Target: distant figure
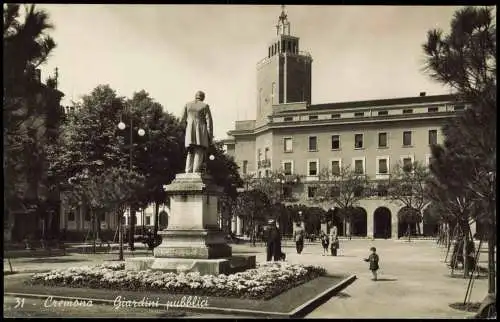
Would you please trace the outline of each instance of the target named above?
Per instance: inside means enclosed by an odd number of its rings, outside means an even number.
[[[376,253],[376,249],[375,247],[371,247],[370,250],[372,252],[369,256],[368,258],[364,259],[364,261],[369,262],[369,268],[371,271],[373,276],[372,280],[375,281],[377,281],[377,271],[379,268],[379,257]]]
[[[303,249],[304,245],[305,232],[304,229],[298,221],[296,224],[296,228],[294,232],[294,239],[296,246],[296,250],[298,254],[302,254],[301,253]]]
[[[339,240],[337,235],[334,240],[331,243],[331,255],[333,256],[337,256],[337,254],[339,247]]]
[[[203,102],[205,98],[205,94],[201,91],[198,91],[195,96],[195,100],[186,104],[181,122],[181,124],[186,124],[185,139],[185,147],[188,149],[186,158],[185,173],[200,173],[207,151],[213,140],[213,123],[209,105]]]
[[[321,235],[321,242],[323,249],[323,254],[321,255],[325,256],[325,254],[328,254],[328,247],[330,243],[330,241],[328,235],[326,233],[322,232]]]
[[[276,261],[280,260],[283,256],[281,250],[281,237],[275,221],[271,219],[268,222],[270,226],[268,230],[267,239],[267,262],[272,260]]]

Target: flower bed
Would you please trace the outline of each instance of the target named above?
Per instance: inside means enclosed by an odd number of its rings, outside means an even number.
[[[230,275],[201,275],[197,273],[167,273],[149,270],[141,271],[125,270],[125,263],[113,264],[104,264],[91,267],[79,267],[34,274],[28,282],[32,285],[57,286],[81,288],[103,288],[117,290],[142,291],[157,291],[172,294],[185,294],[205,296],[231,297],[251,299],[269,299],[287,290],[313,279],[326,273],[325,269],[315,266],[294,265],[284,262],[271,262],[260,264],[256,268]]]

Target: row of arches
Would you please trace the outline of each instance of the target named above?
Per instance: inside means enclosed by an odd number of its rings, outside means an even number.
[[[437,235],[439,224],[430,220],[426,220],[426,214],[424,210],[423,228],[421,232],[417,227],[418,223],[406,221],[398,214],[405,209],[401,208],[397,214],[392,214],[389,208],[381,206],[377,208],[373,214],[373,237],[376,238],[388,239],[392,237],[393,233],[397,233],[397,237],[399,238],[408,234],[415,235],[418,233],[428,236],[433,236]],[[368,216],[366,210],[361,207],[356,207],[351,217],[350,228],[350,232],[351,236],[367,237],[368,233]],[[348,234],[347,222],[340,216],[338,207],[328,212],[329,220],[337,227],[339,234],[344,235]],[[393,226],[393,221],[397,222],[397,226]],[[397,227],[397,232],[392,231]],[[397,215],[397,219],[392,217]]]

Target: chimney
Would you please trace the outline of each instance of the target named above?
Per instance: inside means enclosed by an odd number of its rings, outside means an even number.
[[[420,92],[420,97],[422,97],[426,96],[426,92]]]

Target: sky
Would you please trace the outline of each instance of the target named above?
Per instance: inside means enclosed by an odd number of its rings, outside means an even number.
[[[101,84],[108,84],[121,96],[131,97],[133,93],[144,89],[170,113],[180,116],[185,103],[192,100],[197,90],[204,90],[214,118],[214,132],[216,139],[225,138],[237,120],[255,119],[257,99],[256,63],[267,56],[267,45],[277,35],[275,29],[281,9],[279,5],[140,5],[80,4],[46,4],[37,6],[48,12],[55,28],[50,33],[57,45],[47,63],[41,67],[44,80],[59,67],[59,88],[65,95],[62,104],[68,105]],[[291,27],[291,34],[300,38],[300,50],[311,52],[312,58],[312,104],[414,96],[424,91],[429,95],[448,94],[450,90],[432,80],[423,72],[424,58],[422,48],[428,29],[441,28],[447,33],[454,13],[459,7],[453,6],[329,6],[293,5],[285,8]]]

